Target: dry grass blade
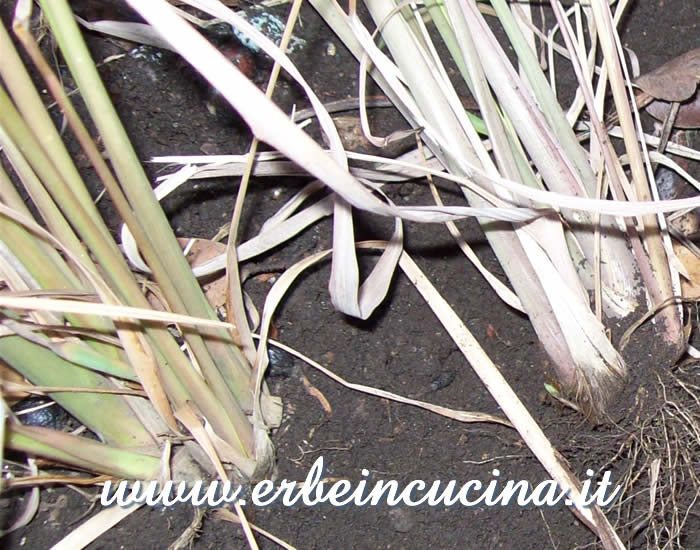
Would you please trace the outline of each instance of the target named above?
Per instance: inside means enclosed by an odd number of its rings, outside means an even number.
[[[359,384],[349,382],[319,364],[287,346],[275,343],[281,348],[304,361],[333,380],[350,389],[408,405],[415,406],[460,422],[492,422],[508,426],[512,425],[503,418],[485,413],[460,411],[397,395],[391,392]],[[326,258],[331,251],[325,251],[310,256],[293,265],[282,274],[270,290],[266,298],[261,324],[260,340],[255,364],[256,380],[256,393],[260,390],[264,373],[268,363],[267,346],[271,320],[280,302],[294,281],[305,270]],[[371,249],[376,248],[381,249],[386,247],[389,243],[381,242],[365,242],[358,243],[358,247]],[[407,253],[403,252],[402,257]]]
[[[31,521],[39,510],[40,500],[40,488],[36,485],[32,484],[28,497],[24,503],[22,510],[18,516],[7,529],[0,531],[0,537],[4,536],[25,526]],[[38,476],[38,468],[34,459],[28,457],[27,462],[31,474],[34,478]],[[4,441],[5,431],[5,416],[3,413],[3,425],[0,429]],[[5,489],[12,486],[3,479],[3,483],[1,489]],[[3,409],[5,406],[4,399],[0,399]]]
[[[185,550],[191,548],[195,539],[200,531],[205,512],[201,507],[196,507],[194,510],[194,516],[190,524],[176,540],[169,546],[167,550]]]
[[[86,547],[93,542],[104,533],[116,525],[122,520],[140,508],[144,504],[132,504],[123,507],[115,506],[104,509],[83,523],[66,536],[59,542],[52,546],[50,550],[79,550]]]
[[[513,427],[509,421],[499,416],[478,412],[457,410],[427,402],[406,397],[384,390],[361,384],[353,383],[345,379],[313,360],[293,349],[279,342],[268,340],[268,342],[298,358],[336,382],[349,389],[395,402],[417,407],[450,419],[464,423],[476,423],[483,422],[500,424],[509,427]]]
[[[580,483],[566,465],[527,410],[464,324],[425,277],[417,266],[405,253],[400,263],[403,270],[434,312],[506,415],[532,451],[552,477],[562,487],[570,491],[570,497],[575,507],[571,509],[581,518],[584,523],[598,535],[607,549],[623,549],[624,546],[608,521],[597,507],[588,508],[582,505],[581,495],[579,491]]]
[[[297,550],[295,547],[285,542],[269,532],[250,523],[248,523],[250,529],[262,535],[286,550]],[[216,509],[213,514],[219,520],[226,521],[240,525],[242,523],[240,517],[229,510],[225,509]]]

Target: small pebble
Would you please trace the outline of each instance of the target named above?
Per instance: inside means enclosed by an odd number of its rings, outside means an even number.
[[[398,191],[399,195],[405,200],[408,200],[415,191],[415,185],[409,182],[410,183],[405,183],[399,186]]]
[[[454,371],[450,370],[441,373],[432,381],[430,387],[430,391],[437,391],[446,387],[450,385],[454,381],[456,376]]]
[[[392,528],[397,532],[402,533],[407,533],[414,527],[416,522],[415,517],[415,513],[409,510],[402,508],[394,508],[388,512]]]
[[[12,409],[15,413],[22,424],[29,426],[36,426],[60,430],[69,422],[70,416],[65,410],[49,398],[40,396],[30,396],[17,403]],[[21,413],[24,411],[37,408],[31,412]]]
[[[267,370],[267,375],[271,377],[289,378],[293,372],[295,364],[294,357],[287,352],[279,348],[269,345],[268,348],[268,356],[269,364]]]

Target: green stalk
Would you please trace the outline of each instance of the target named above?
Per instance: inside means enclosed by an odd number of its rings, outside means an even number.
[[[565,116],[542,70],[534,52],[523,35],[507,3],[503,0],[489,0],[493,7],[508,37],[509,42],[515,50],[519,62],[525,73],[539,105],[553,132],[558,137],[558,145],[566,152],[566,156],[575,166],[589,197],[595,197],[596,185],[596,179],[585,156],[584,152]]]
[[[465,61],[458,43],[457,37],[452,25],[446,15],[446,8],[443,0],[435,0],[426,4],[426,8],[434,24],[446,46],[460,73],[473,94],[472,84],[467,70]]]
[[[101,221],[94,223],[57,172],[52,169],[50,162],[4,92],[0,88],[0,123],[14,142],[18,143],[20,149],[42,180],[52,191],[63,212],[68,214],[71,222],[79,231],[80,235],[98,260],[110,282],[110,287],[118,292],[124,302],[135,307],[150,307],[138,287],[119,250]],[[241,445],[243,449],[252,449],[252,436],[239,438],[237,432],[252,431],[245,415],[229,394],[221,391],[222,385],[216,386],[216,390],[228,400],[226,408],[216,407],[217,399],[184,357],[178,348],[170,346],[169,353],[163,353],[171,361],[174,353],[180,355],[184,361],[173,362],[178,366],[178,378],[167,366],[161,369],[164,380],[175,403],[180,405],[193,399],[216,428],[217,432],[231,442]]]
[[[113,394],[101,394],[57,392],[48,395],[110,445],[128,448],[144,448],[153,447],[156,443],[121,396]],[[78,366],[61,358],[51,351],[19,336],[5,336],[0,339],[0,358],[34,384],[47,386],[93,388],[98,389],[115,389],[114,385],[104,377],[95,372]]]
[[[80,281],[66,264],[64,260],[52,246],[42,240],[35,239],[26,228],[20,227],[16,222],[0,216],[0,235],[4,236],[4,243],[20,260],[43,289],[71,289],[81,291],[95,292],[89,285]],[[39,203],[44,205],[45,218],[53,219],[52,227],[63,235],[69,243],[75,241],[81,254],[84,250],[71,229],[42,186],[33,171],[24,158],[0,127],[0,142],[32,197],[39,198]],[[28,218],[32,216],[4,170],[0,166],[0,199],[20,214]],[[110,319],[72,314],[66,314],[65,318],[73,325],[87,328],[102,333],[113,333],[114,327]],[[87,343],[100,353],[119,361],[122,357],[121,351],[110,345],[91,339]],[[88,256],[86,260],[92,264]]]
[[[503,0],[490,0],[492,5],[516,53],[519,63],[526,75],[539,107],[557,139],[558,145],[565,151],[567,160],[571,162],[578,174],[587,197],[596,197],[597,179],[573,130],[569,124],[549,83],[540,66],[535,54],[514,17],[508,4]],[[637,275],[633,258],[628,249],[626,240],[612,219],[606,216],[598,221],[605,238],[600,242],[603,261],[600,270],[606,293],[606,305],[618,304],[608,312],[631,312],[637,305],[635,293]],[[569,217],[577,243],[569,247],[573,257],[578,258],[583,251],[586,262],[576,262],[577,268],[584,283],[589,289],[593,288],[593,268],[596,264],[593,230],[595,226],[592,216],[583,216],[579,212],[576,218]]]
[[[0,144],[34,204],[38,210],[49,231],[55,236],[60,239],[64,247],[87,266],[93,266],[92,262],[73,230],[44,187],[25,157],[19,145],[15,144],[8,132],[4,122],[0,118]],[[14,106],[2,87],[0,87],[0,117],[4,118],[6,110],[11,109],[15,118],[20,118]],[[38,147],[38,143],[23,123],[16,130],[23,133],[30,146]],[[50,169],[50,165],[45,168]]]
[[[520,139],[549,189],[574,196],[586,196],[591,185],[595,192],[595,178],[591,179],[591,169],[584,166],[583,151],[578,143],[572,143],[568,150],[560,148],[560,141],[567,143],[575,140],[555,98],[542,88],[542,101],[550,101],[547,108],[553,123],[542,112],[500,47],[494,35],[477,9],[471,3],[461,3],[460,7],[481,58],[488,58],[490,62],[483,65],[490,85],[498,99],[501,107],[514,124]],[[604,252],[604,262],[601,269],[606,287],[606,298],[619,291],[619,295],[606,300],[610,313],[616,316],[626,315],[634,309],[638,291],[636,284],[636,267],[626,241],[625,234],[618,229],[612,218],[604,217],[600,224],[606,238],[601,242]],[[563,210],[562,214],[568,222],[588,262],[577,267],[584,281],[590,284],[592,280],[592,266],[596,257],[592,216],[583,212]],[[532,74],[531,78],[544,88],[544,77],[527,44],[523,43],[519,46],[525,56],[523,65]],[[580,161],[573,162],[570,154]]]
[[[192,400],[212,423],[218,433],[248,455],[252,452],[252,429],[242,409],[236,402],[228,387],[235,387],[246,404],[250,402],[250,396],[246,392],[249,375],[239,350],[230,343],[230,337],[222,331],[215,333],[219,341],[228,339],[227,346],[217,344],[211,346],[226,360],[221,360],[222,370],[229,375],[227,380],[222,377],[204,344],[200,334],[191,330],[187,331],[188,341],[197,358],[198,363],[209,380],[209,385],[197,374],[166,332],[156,329],[150,336],[156,336],[160,350],[167,362],[160,369],[169,394],[177,407]],[[41,149],[36,146],[19,118],[11,112],[9,100],[4,100],[8,110],[3,122],[17,141],[21,135],[24,153],[51,191],[101,265],[111,282],[111,287],[118,290],[125,303],[139,307],[148,307],[120,253],[98,215],[85,215],[87,210],[94,210],[92,203],[85,204],[77,199],[71,187],[57,172],[53,173],[46,168],[49,164]],[[160,283],[175,310],[206,317],[192,308],[185,308],[181,303],[181,289],[177,289],[177,281],[189,278],[199,294],[201,300],[209,307],[188,267],[166,221],[164,227],[177,248],[177,256],[181,262],[178,268],[150,265],[160,272]],[[73,26],[82,51],[68,53],[66,57],[77,56],[90,60],[77,28]],[[91,91],[84,94],[89,105],[93,89],[99,88],[106,99],[102,85],[90,86],[83,83],[81,89]],[[144,178],[150,200],[163,217],[159,204],[154,200],[150,186]],[[116,127],[125,136],[119,123],[107,120],[107,132]],[[151,243],[151,247],[144,247],[144,252],[158,250],[157,261],[163,248]],[[102,108],[98,101],[98,117],[104,129],[105,123]],[[136,214],[152,222],[154,218],[151,212]],[[116,159],[120,153],[112,151],[111,157],[114,163],[124,165]],[[130,167],[125,177],[122,169],[122,178],[134,177]],[[99,78],[91,62],[88,63],[94,77]],[[120,151],[131,148],[120,143],[117,147]],[[110,104],[106,111],[117,117]],[[125,161],[127,165],[136,157],[132,152],[133,157]],[[183,277],[172,277],[179,270]],[[240,365],[238,369],[232,369],[230,365]],[[238,377],[232,381],[231,373]],[[70,184],[78,184],[74,179]],[[176,378],[172,368],[178,373]],[[143,201],[137,198],[137,204]]]
[[[54,248],[45,242],[39,240],[26,229],[13,220],[7,218],[0,213],[0,234],[5,245],[11,251],[42,289],[61,289],[81,291],[85,290],[82,284],[70,270],[63,259]],[[93,316],[66,314],[65,317],[73,326],[86,327],[99,333],[107,334],[113,332],[114,328],[110,320]],[[114,346],[92,339],[88,339],[87,343],[94,348],[94,352],[104,357],[106,361],[112,361],[121,362],[122,356],[121,351]],[[0,169],[0,198],[5,197],[7,191],[14,188],[4,172]]]
[[[148,220],[152,229],[147,237],[156,253],[150,254],[147,248],[142,249],[157,281],[174,311],[216,320],[216,314],[204,296],[185,259],[159,203],[154,197],[151,186],[135,153],[97,72],[67,2],[61,1],[40,2],[73,75],[83,93],[85,102],[109,152],[111,161],[131,206],[139,219]],[[199,328],[197,333],[187,330],[185,335],[202,369],[220,399],[227,399],[219,388],[229,386],[242,403],[249,403],[248,383],[251,370],[229,335],[224,330]],[[200,335],[219,342],[207,347],[200,340]],[[221,376],[215,373],[221,368]]]
[[[27,230],[14,221],[0,214],[0,232],[4,244],[22,263],[27,270],[37,282],[42,289],[64,289],[85,290],[78,279],[70,271],[65,269],[65,264],[59,254],[52,248],[40,241]],[[0,198],[4,194],[0,190]],[[2,180],[3,171],[0,177]]]
[[[0,26],[0,49],[3,53],[0,65],[0,73],[7,87],[9,92],[27,124],[34,132],[39,142],[40,148],[44,150],[50,159],[53,166],[65,181],[83,181],[47,111],[4,26]],[[96,209],[89,207],[94,206],[92,199],[84,186],[77,185],[74,190],[75,196],[95,222],[100,218]]]
[[[145,480],[157,479],[161,464],[160,458],[110,446],[89,439],[50,429],[7,422],[6,430],[5,445],[12,450],[42,456],[75,467],[89,471],[99,472],[121,478]]]
[[[163,272],[165,269],[161,264],[159,255],[155,251],[142,224],[132,210],[113,175],[97,148],[66,94],[60,82],[42,55],[30,32],[26,30],[22,24],[15,24],[15,29],[54,97],[61,108],[70,126],[109,193],[121,217],[128,226],[146,257],[151,258],[151,263],[157,263],[159,271]],[[188,342],[212,386],[218,389],[218,397],[226,408],[238,406],[226,390],[226,381],[230,390],[246,408],[250,408],[249,393],[239,390],[246,386],[247,376],[237,379],[224,380],[216,366],[210,359],[201,337],[197,332],[192,332],[189,336]],[[185,306],[180,301],[173,307],[184,311]],[[177,290],[171,287],[169,295],[179,297]],[[171,278],[167,277],[165,283],[170,284]],[[225,375],[230,370],[223,370]]]
[[[548,352],[554,361],[561,364],[572,364],[573,360],[560,326],[553,314],[540,282],[511,224],[489,220],[483,223],[482,227],[488,241],[527,312],[537,312],[529,317],[541,341],[549,343]],[[444,135],[453,138],[452,149],[460,153],[460,158],[449,158],[444,154],[444,163],[453,174],[466,175],[462,162],[462,158],[477,166],[481,164],[438,85],[422,75],[429,74],[428,69],[418,66],[422,56],[406,46],[413,42],[400,19],[394,17],[384,28],[383,33],[393,57],[407,80],[407,85],[414,95],[423,115]],[[391,9],[387,3],[371,0],[366,0],[366,4],[375,22],[384,20]],[[470,206],[482,207],[491,205],[474,193],[462,188]],[[437,155],[441,149],[438,143],[433,150]]]

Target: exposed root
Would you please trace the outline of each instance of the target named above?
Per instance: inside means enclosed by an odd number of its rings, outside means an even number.
[[[199,533],[205,513],[205,509],[201,507],[193,507],[194,515],[192,521],[182,534],[168,547],[168,550],[186,550],[192,548],[194,541]]]
[[[577,405],[576,409],[584,414],[589,421],[595,422],[605,418],[609,406],[614,398],[620,393],[625,377],[624,362],[620,356],[618,365],[605,364],[604,366],[596,365],[594,369],[586,369],[580,368],[576,370],[575,387],[569,393],[574,396],[574,400]]]
[[[616,465],[625,469],[618,482],[624,488],[609,514],[630,549],[667,550],[694,547],[691,538],[698,536],[697,528],[692,528],[687,519],[698,513],[692,509],[700,498],[700,388],[697,383],[700,366],[698,362],[686,362],[667,374],[658,377],[658,390],[661,401],[656,410],[649,410],[650,400],[644,389],[639,392],[633,429],[621,444],[617,453],[603,469]]]

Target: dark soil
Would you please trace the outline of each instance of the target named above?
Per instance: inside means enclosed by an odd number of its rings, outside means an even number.
[[[376,479],[396,479],[402,487],[413,479],[455,481],[460,485],[473,479],[488,483],[498,468],[502,480],[527,480],[534,485],[550,477],[514,430],[492,424],[462,424],[418,409],[348,390],[298,361],[289,376],[269,377],[270,390],[284,400],[285,420],[273,437],[277,450],[279,478],[303,480],[316,458],[323,456],[328,477],[360,481],[363,467]],[[500,414],[499,407],[411,284],[400,272],[395,278],[389,298],[366,323],[348,318],[334,311],[327,289],[330,267],[327,263],[304,275],[288,296],[275,320],[280,340],[320,362],[345,379],[458,409]],[[379,548],[562,549],[589,546],[596,538],[565,508],[475,507],[347,507],[339,509],[330,506],[285,508],[277,504],[263,509],[247,509],[248,519],[298,548]],[[578,414],[547,398],[542,385],[548,360],[527,319],[504,306],[461,254],[444,227],[406,224],[406,248],[470,329],[579,477],[586,480],[586,470],[612,469],[618,477],[627,463],[623,460],[607,465],[632,430],[633,417],[622,426],[592,426]],[[176,55],[166,52],[156,61],[147,48],[145,58],[128,55],[100,67],[102,76],[141,158],[174,154],[220,154],[246,151],[250,137],[241,121],[209,96],[207,89]],[[636,52],[643,73],[699,45],[697,6],[684,0],[651,0],[634,4],[624,22],[623,44]],[[310,7],[304,6],[299,33],[308,43],[293,59],[324,102],[356,95],[356,63],[324,26]],[[231,215],[237,180],[199,181],[164,202],[178,236],[212,237]],[[188,525],[194,513],[189,505],[166,511],[143,508],[124,520],[88,547],[93,549],[166,548]],[[46,489],[39,514],[28,527],[4,539],[6,548],[49,548],[92,511],[86,497],[68,489]],[[326,219],[283,247],[250,265],[255,272],[276,271],[331,245],[331,223]],[[250,192],[244,223],[245,236],[251,236],[303,182],[256,180]],[[207,517],[193,548],[246,548],[239,526]],[[488,268],[500,277],[504,276],[476,223],[467,221],[460,226]],[[358,214],[358,240],[390,236],[391,221]],[[96,61],[131,50],[134,45],[87,34]],[[424,186],[409,184],[392,192],[393,201],[431,202]],[[282,80],[274,99],[286,109],[296,102],[305,107],[302,95],[289,81]],[[698,548],[700,525],[696,511],[688,517],[683,540],[686,548]],[[402,123],[394,111],[376,111],[373,127],[395,129]],[[270,284],[251,279],[245,286],[259,307]],[[324,395],[333,410],[327,413],[301,380],[306,380]],[[19,494],[1,501],[7,517],[26,497]],[[621,523],[620,534],[626,536],[625,525],[643,515],[642,504],[630,518],[610,517]],[[116,230],[117,217],[106,199],[100,205]],[[259,58],[256,82],[265,83],[267,63]],[[631,546],[646,547],[643,528]],[[455,191],[445,188],[446,201],[460,201]],[[214,117],[204,104],[209,100],[218,111]],[[156,176],[160,167],[148,164],[149,175]],[[335,44],[336,55],[328,56],[328,43]],[[275,546],[259,537],[262,549]],[[5,25],[9,20],[8,7],[2,8]],[[657,393],[652,383],[647,389],[652,397]],[[286,7],[276,9],[283,18]]]

